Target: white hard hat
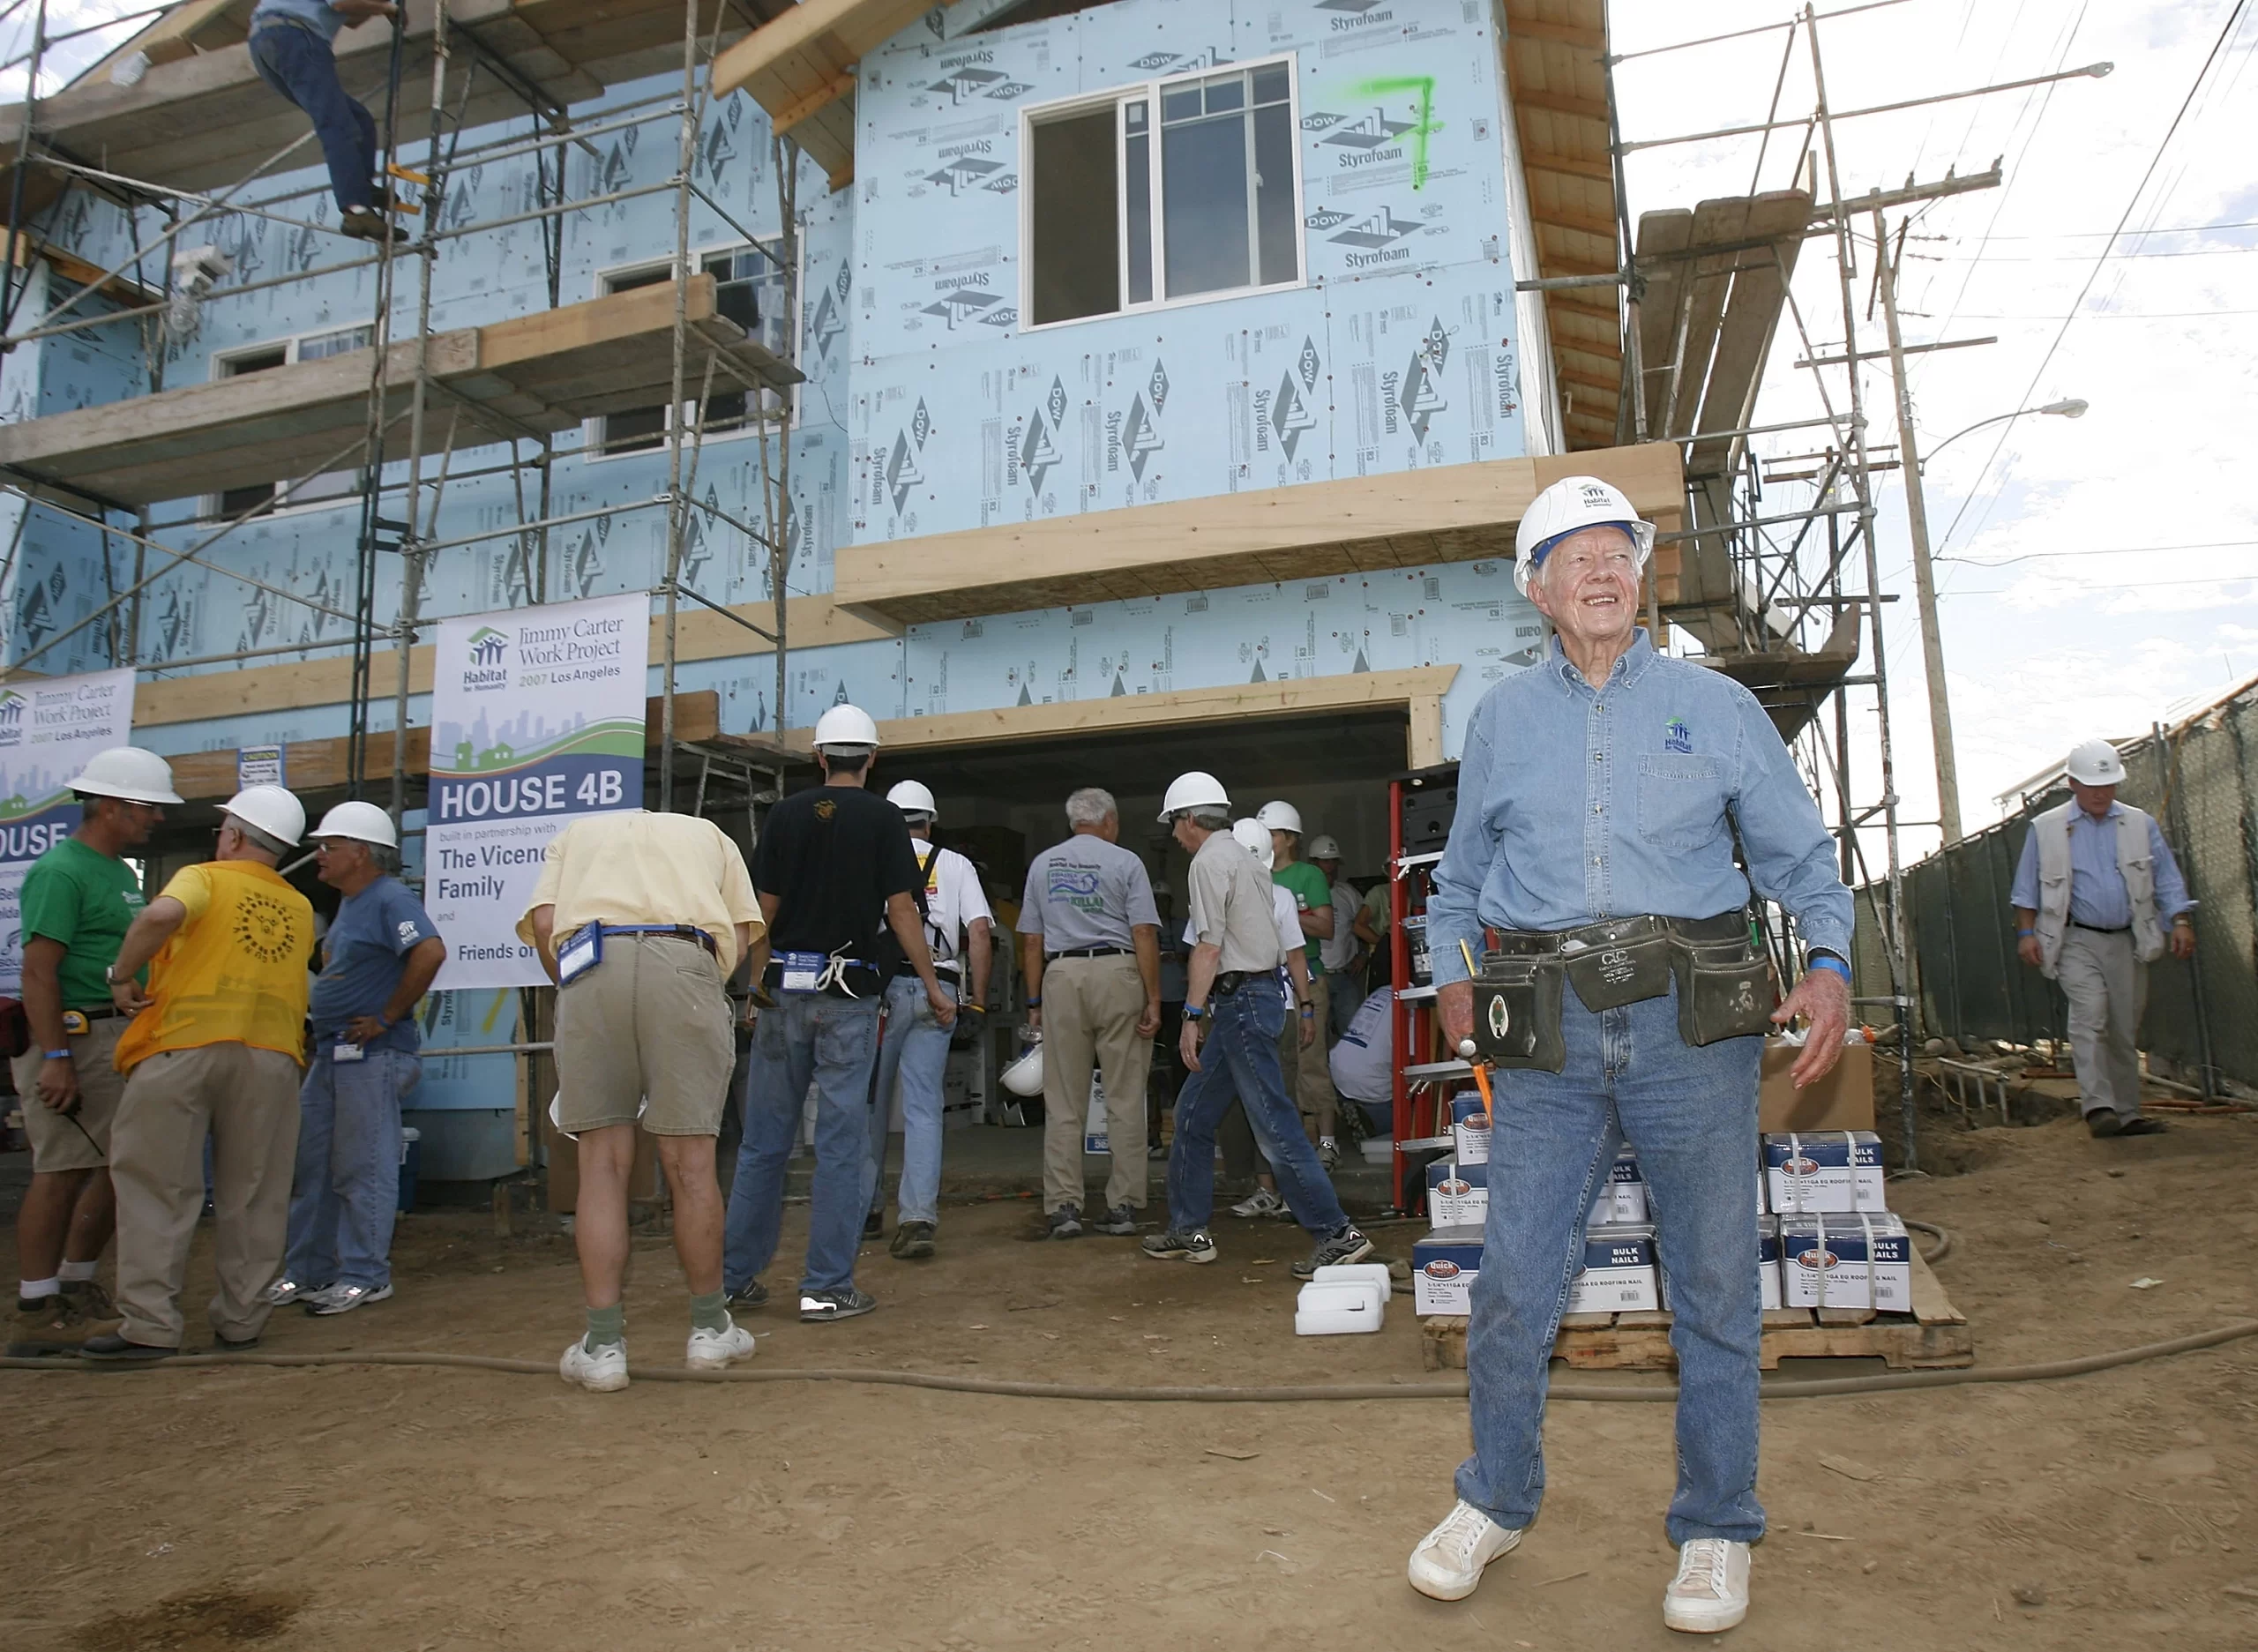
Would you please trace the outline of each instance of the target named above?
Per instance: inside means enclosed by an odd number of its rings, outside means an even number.
[[[224,812],[288,845],[296,845],[304,835],[305,816],[303,806],[295,796],[280,786],[262,783],[240,790],[224,807]]]
[[[168,762],[155,752],[130,745],[100,751],[88,759],[82,772],[69,784],[71,790],[81,795],[108,796],[151,804],[176,804],[184,802],[173,789],[173,778]]]
[[[925,785],[913,781],[903,781],[894,785],[886,795],[886,800],[905,814],[920,814],[938,819],[938,806],[934,796]]]
[[[1275,867],[1275,851],[1269,828],[1264,826],[1259,818],[1242,818],[1233,822],[1231,829],[1234,839],[1252,854],[1267,871]]]
[[[1266,829],[1288,831],[1299,835],[1303,829],[1301,818],[1294,806],[1282,800],[1273,800],[1261,807],[1255,817]]]
[[[389,812],[369,802],[348,801],[332,807],[325,815],[312,835],[317,838],[340,837],[393,848],[399,848],[397,832]]]
[[[999,1076],[1000,1083],[1012,1093],[1027,1098],[1043,1095],[1044,1069],[1043,1043],[1038,1040],[1022,1055],[1009,1065]]]
[[[1312,860],[1329,858],[1342,858],[1342,852],[1336,840],[1328,834],[1318,834],[1308,841],[1306,848],[1308,857]]]
[[[875,749],[880,743],[875,722],[866,712],[850,704],[840,704],[828,708],[818,718],[811,743],[818,751],[838,749],[858,751]]]
[[[1580,475],[1563,478],[1541,492],[1522,516],[1516,531],[1515,586],[1526,596],[1535,570],[1559,539],[1592,526],[1611,526],[1622,528],[1633,541],[1639,569],[1642,573],[1656,539],[1656,526],[1641,520],[1626,495],[1598,477]]]
[[[1178,813],[1197,808],[1229,809],[1229,796],[1222,783],[1212,775],[1204,772],[1192,771],[1180,775],[1168,788],[1159,818],[1161,825],[1170,824]]]
[[[2070,752],[2065,765],[2070,780],[2090,786],[2115,786],[2122,783],[2126,776],[2122,759],[2115,747],[2108,740],[2097,738],[2082,743]]]

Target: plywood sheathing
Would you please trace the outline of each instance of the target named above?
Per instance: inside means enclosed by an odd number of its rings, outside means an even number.
[[[928,0],[805,0],[715,57],[712,81],[716,97],[743,88],[762,106],[779,131],[787,133],[826,171],[834,189],[843,187],[853,176],[856,117],[854,71],[862,57],[935,8]]]
[[[364,426],[375,352],[368,349],[0,427],[0,469],[36,483],[131,505],[298,477],[329,460]],[[428,342],[430,372],[455,396],[434,401],[426,426],[426,452],[503,442],[530,430],[559,431],[595,415],[665,403],[671,389],[674,288],[662,283],[490,325],[434,334]],[[754,380],[781,387],[803,377],[716,311],[714,277],[701,272],[685,284],[684,300],[694,372],[714,354]],[[418,344],[412,339],[390,347],[385,364],[388,408],[405,407],[415,383]]]
[[[1596,474],[1622,488],[1648,520],[1674,525],[1684,508],[1682,474],[1675,445],[1653,444],[1552,458],[1503,460],[1118,509],[837,549],[834,592],[841,604],[894,626],[1267,582],[1307,580],[1372,570],[1512,557],[1514,527],[1537,493],[1564,475]],[[1673,547],[1664,546],[1656,558],[1666,596],[1674,586]]]
[[[1537,277],[1613,273],[1619,266],[1617,218],[1604,60],[1608,48],[1603,0],[1506,0],[1505,67],[1538,258]],[[1618,288],[1596,287],[1547,292],[1544,298],[1557,374],[1562,385],[1567,442],[1571,451],[1610,447],[1618,444],[1623,355]]]

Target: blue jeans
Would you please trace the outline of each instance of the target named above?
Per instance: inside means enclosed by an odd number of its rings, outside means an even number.
[[[1761,1303],[1755,1260],[1757,1098],[1761,1039],[1735,1038],[1696,1049],[1679,1038],[1675,988],[1662,997],[1595,1014],[1568,991],[1562,1020],[1567,1057],[1561,1074],[1513,1070],[1498,1074],[1484,1261],[1471,1290],[1468,1357],[1474,1454],[1456,1471],[1456,1492],[1507,1529],[1526,1528],[1536,1516],[1544,1484],[1541,1440],[1550,1357],[1571,1280],[1581,1263],[1586,1216],[1624,1139],[1635,1147],[1671,1279],[1674,1315],[1670,1338],[1679,1364],[1676,1490],[1665,1523],[1672,1544],[1705,1537],[1753,1542],[1765,1533],[1765,1514],[1756,1498]]]
[[[334,1040],[319,1040],[301,1086],[300,1120],[283,1274],[302,1285],[353,1284],[373,1289],[390,1283],[388,1254],[396,1214],[401,1149],[400,1103],[420,1079],[420,1058],[396,1049],[370,1049],[363,1061],[336,1065],[330,1055]]]
[[[805,1292],[849,1289],[864,1215],[870,1207],[874,1175],[869,1150],[870,1089],[876,1057],[878,1003],[811,993],[784,993],[775,1006],[760,1012],[750,1053],[742,1140],[724,1225],[724,1288],[737,1290],[762,1274],[774,1257],[780,1238],[784,1178],[811,1082],[819,1091],[814,1135],[815,1165],[805,1268],[799,1289]]]
[[[873,1177],[871,1209],[883,1210],[882,1174],[892,1098],[899,1078],[904,1124],[903,1164],[897,1190],[898,1220],[938,1222],[938,1196],[942,1155],[943,1080],[952,1035],[935,1018],[921,981],[914,976],[896,978],[887,988],[887,1022],[879,1050],[876,1085],[871,1104],[870,1154]]]
[[[1297,1222],[1312,1234],[1327,1237],[1349,1224],[1333,1187],[1302,1128],[1297,1107],[1285,1088],[1276,1047],[1286,1016],[1282,995],[1266,982],[1251,981],[1236,992],[1211,998],[1208,1034],[1200,1050],[1201,1071],[1189,1075],[1176,1103],[1176,1130],[1166,1178],[1170,1224],[1178,1231],[1206,1228],[1213,1215],[1215,1135],[1218,1123],[1236,1095],[1262,1151],[1270,1159],[1281,1192]]]
[[[310,30],[290,25],[270,24],[255,30],[249,41],[250,60],[262,80],[310,118],[329,168],[333,192],[340,210],[371,208],[378,147],[377,127],[369,111],[344,91],[337,73],[333,47]]]

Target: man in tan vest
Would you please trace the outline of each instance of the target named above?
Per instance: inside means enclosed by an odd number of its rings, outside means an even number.
[[[2066,764],[2073,799],[2035,818],[2026,837],[2011,892],[2021,958],[2060,984],[2069,1005],[2069,1035],[2083,1113],[2094,1137],[2158,1133],[2165,1125],[2140,1113],[2140,1074],[2135,1039],[2145,1003],[2147,966],[2167,950],[2181,960],[2194,955],[2193,901],[2154,818],[2115,798],[2125,773],[2120,755],[2106,739],[2079,744]]]

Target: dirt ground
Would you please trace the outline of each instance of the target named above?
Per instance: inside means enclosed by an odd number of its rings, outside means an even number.
[[[1308,1646],[1638,1648],[1686,1643],[1659,1626],[1671,1459],[1666,1406],[1559,1402],[1548,1419],[1551,1497],[1531,1536],[1462,1605],[1426,1602],[1402,1581],[1408,1549],[1451,1504],[1450,1471],[1469,1446],[1463,1402],[1429,1400],[1294,1405],[1093,1404],[832,1385],[639,1385],[617,1396],[587,1395],[548,1376],[350,1368],[0,1374],[0,1510],[7,1537],[0,1646],[34,1648],[585,1647],[775,1649]],[[2258,1533],[2242,1521],[2258,1476],[2258,1339],[2105,1374],[2042,1385],[1767,1403],[1762,1489],[1774,1531],[1757,1552],[1747,1648],[2249,1648],[2258,1644]],[[1204,1269],[1142,1260],[1130,1239],[1034,1244],[1030,1204],[995,1200],[947,1210],[939,1259],[911,1266],[868,1246],[860,1280],[883,1304],[871,1318],[812,1327],[774,1309],[751,1317],[766,1367],[860,1365],[1123,1383],[1421,1379],[1416,1321],[1400,1297],[1378,1336],[1297,1340],[1290,1334],[1292,1230],[1223,1221],[1223,1261]],[[1959,1137],[1960,1176],[1893,1185],[1894,1206],[1958,1236],[1938,1271],[1993,1366],[2132,1346],[2258,1315],[2258,1118],[2190,1119],[2159,1138],[2095,1143],[2072,1122]],[[569,1239],[552,1231],[498,1240],[484,1215],[422,1215],[402,1224],[399,1298],[341,1319],[278,1312],[265,1342],[273,1350],[460,1350],[552,1360],[579,1323]],[[628,1335],[637,1362],[677,1361],[686,1318],[670,1251],[655,1239],[637,1249]]]

